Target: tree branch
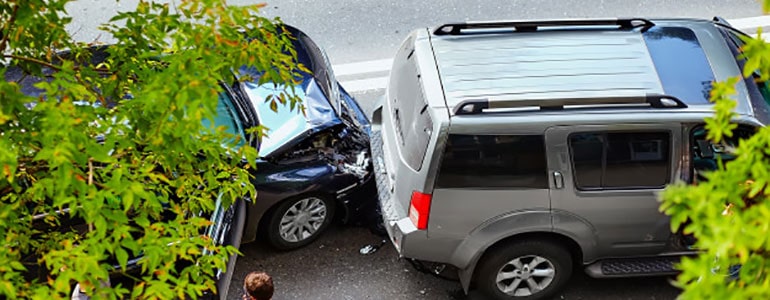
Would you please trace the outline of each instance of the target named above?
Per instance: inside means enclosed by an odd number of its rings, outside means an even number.
[[[22,56],[10,54],[4,54],[3,57],[8,58],[20,60],[35,63],[53,69],[57,71],[61,71],[61,67],[42,60],[29,57]],[[78,82],[85,87],[88,91],[92,93],[96,99],[100,101],[102,105],[107,105],[106,100],[103,95],[99,94],[91,85],[86,83],[79,75],[73,77],[75,77]],[[108,70],[99,68],[94,70],[105,74],[111,74]],[[79,70],[80,68],[76,65],[73,70]],[[114,72],[111,73],[114,74]]]
[[[3,58],[9,58],[39,64],[46,67],[60,71],[61,67],[56,65],[39,59],[11,54],[3,54]],[[116,72],[110,72],[109,70],[102,68],[95,68],[94,70],[98,72],[105,74],[113,74]],[[80,67],[76,66],[72,69],[76,70],[80,70]]]
[[[87,184],[89,185],[93,185],[93,175],[94,173],[93,160],[94,159],[90,158],[88,160],[88,179]],[[88,223],[88,231],[91,232],[94,230],[94,227],[93,223]]]
[[[101,104],[106,107],[107,105],[106,99],[105,99],[103,95],[99,94],[99,92],[89,83],[87,84],[78,73],[74,76],[78,82],[79,83],[85,87],[87,91],[89,91]]]
[[[88,185],[93,185],[94,166],[93,165],[93,158],[89,158],[88,161],[88,166],[89,170],[88,175]]]
[[[0,40],[0,53],[4,53],[7,45],[9,33],[3,34],[3,32],[7,32],[15,22],[19,7],[19,4],[17,3],[13,10],[9,19],[5,24],[5,25],[0,32],[0,38],[2,38],[2,40]]]
[[[30,62],[38,64],[60,71],[61,67],[55,65],[38,59],[22,56],[10,54],[4,54],[3,57],[5,58],[9,58],[24,61]]]

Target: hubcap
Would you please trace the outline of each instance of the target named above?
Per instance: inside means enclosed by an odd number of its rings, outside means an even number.
[[[498,272],[496,279],[496,284],[499,290],[506,294],[511,296],[522,297],[530,296],[543,290],[551,284],[555,275],[555,268],[550,261],[542,257],[534,255],[517,257],[503,265]]]
[[[327,208],[324,202],[320,198],[310,197],[298,201],[288,209],[281,219],[279,230],[280,236],[285,240],[289,242],[300,242],[314,235],[326,220]]]

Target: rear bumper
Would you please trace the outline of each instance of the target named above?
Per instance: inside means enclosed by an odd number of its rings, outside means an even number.
[[[400,202],[396,199],[392,192],[394,188],[385,167],[382,136],[380,130],[373,128],[371,136],[371,145],[375,178],[380,209],[382,214],[382,221],[390,239],[400,256],[431,261],[435,261],[435,257],[431,257],[426,251],[419,251],[419,249],[430,249],[428,242],[426,231],[418,230],[416,227],[405,213],[407,210],[399,205]]]

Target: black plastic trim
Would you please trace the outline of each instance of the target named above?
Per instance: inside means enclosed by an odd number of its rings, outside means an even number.
[[[470,29],[490,29],[513,28],[517,32],[527,32],[536,31],[541,27],[600,26],[617,26],[621,29],[627,29],[639,27],[646,28],[656,25],[649,20],[642,18],[622,18],[620,19],[582,19],[568,20],[543,20],[521,21],[483,22],[448,23],[437,27],[433,32],[434,35],[461,35],[463,30]]]
[[[643,97],[635,97],[599,98],[582,99],[578,98],[572,99],[561,99],[543,100],[541,104],[532,104],[532,101],[515,100],[507,101],[504,100],[494,101],[494,107],[497,108],[539,107],[541,109],[563,109],[565,105],[599,105],[622,104],[642,104],[647,103],[653,108],[687,108],[688,106],[681,100],[676,97],[670,95],[656,94],[648,94]],[[466,115],[483,113],[483,110],[490,108],[490,103],[489,99],[472,99],[462,101],[454,108],[454,115]],[[643,101],[632,102],[636,99],[642,99]]]

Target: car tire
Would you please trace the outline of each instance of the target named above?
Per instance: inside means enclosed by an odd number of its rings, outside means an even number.
[[[335,212],[335,205],[329,198],[317,195],[305,195],[303,196],[291,198],[280,203],[270,216],[270,221],[268,222],[267,237],[270,244],[275,248],[281,250],[290,250],[299,248],[308,244],[315,240],[330,224]]]
[[[572,274],[572,259],[570,254],[562,245],[544,240],[527,240],[510,243],[502,247],[498,247],[488,251],[494,251],[485,256],[479,267],[476,280],[477,287],[490,299],[508,300],[513,299],[522,300],[549,299],[563,288],[568,281]]]
[[[245,225],[246,217],[246,206],[245,201],[241,199],[232,204],[231,209],[235,209],[235,213],[233,217],[230,229],[223,244],[239,248],[241,243]],[[238,254],[232,254],[228,259],[225,271],[219,274],[217,281],[217,293],[215,299],[218,299],[222,300],[227,299],[229,288],[235,269]]]

